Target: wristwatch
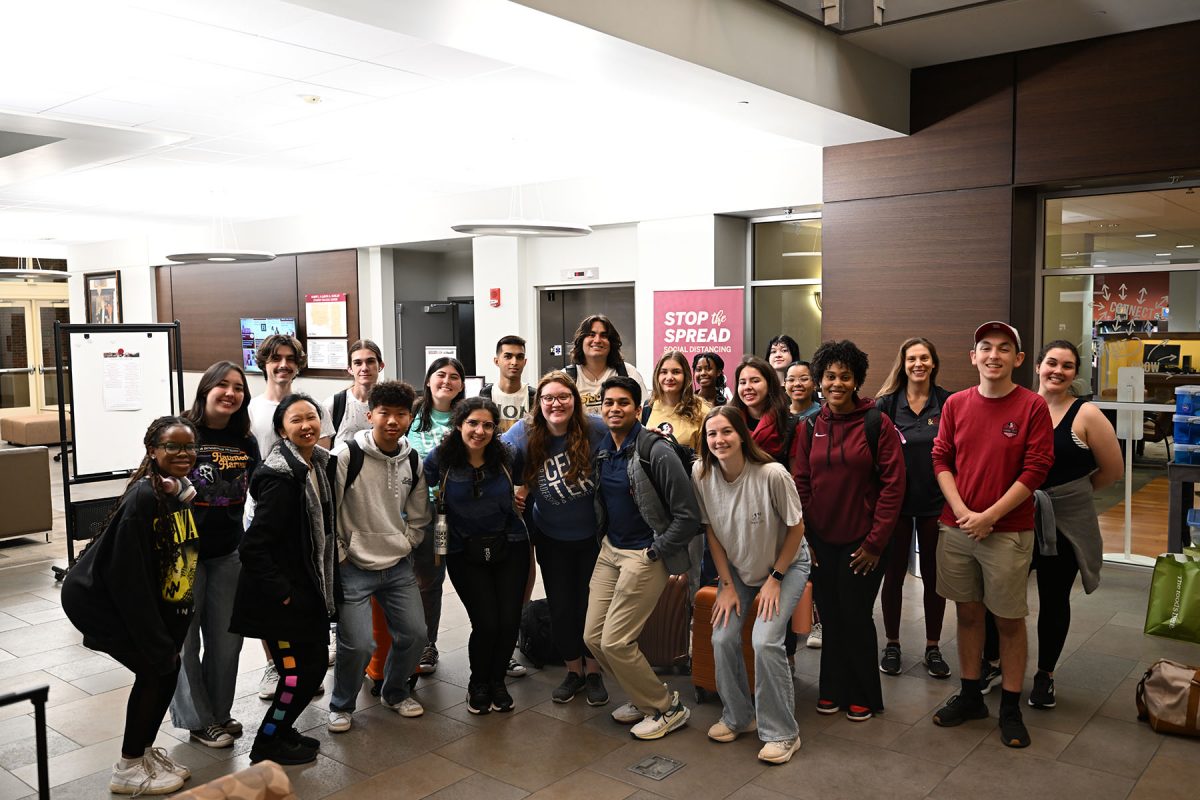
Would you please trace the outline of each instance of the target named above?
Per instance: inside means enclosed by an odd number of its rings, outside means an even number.
[[[781,583],[784,579],[784,574],[780,572],[776,569],[772,568],[770,572],[770,577],[774,578]]]
[[[652,545],[651,547],[647,548],[646,553],[647,558],[652,562],[658,562],[658,554]]]

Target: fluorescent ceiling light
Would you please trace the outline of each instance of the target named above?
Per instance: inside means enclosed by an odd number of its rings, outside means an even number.
[[[460,222],[451,226],[454,231],[461,233],[480,236],[489,235],[493,236],[550,237],[561,237],[584,236],[591,233],[592,229],[587,225],[535,219],[482,219]]]
[[[786,252],[782,253],[782,257],[798,257],[817,256],[821,256],[821,251],[795,251],[791,252]]]
[[[1177,249],[1181,249],[1192,248],[1196,246],[1193,244],[1180,244],[1175,246]]]
[[[1166,257],[1171,255],[1172,254],[1168,252],[1166,253],[1156,253],[1155,256],[1158,257]]]
[[[1154,233],[1141,233],[1139,234],[1135,234],[1135,238],[1153,238],[1158,235]]]

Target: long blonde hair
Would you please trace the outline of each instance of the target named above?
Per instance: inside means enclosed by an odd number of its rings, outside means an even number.
[[[679,351],[668,351],[661,356],[655,366],[652,381],[652,391],[651,406],[666,400],[658,379],[658,374],[665,362],[670,359],[674,360],[682,369],[683,375],[680,402],[674,407],[674,413],[681,418],[694,422],[700,422],[703,402],[695,393],[692,372],[685,355]]]

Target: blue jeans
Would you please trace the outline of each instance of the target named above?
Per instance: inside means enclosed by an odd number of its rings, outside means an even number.
[[[765,742],[789,740],[799,735],[795,714],[794,684],[785,649],[785,637],[793,613],[808,580],[809,562],[807,558],[791,565],[785,574],[780,593],[779,612],[770,621],[754,617],[752,636],[756,684],[752,702],[742,649],[742,628],[746,615],[753,613],[755,597],[761,587],[749,587],[742,582],[735,570],[732,574],[734,587],[740,600],[741,615],[731,613],[727,625],[714,627],[712,637],[717,689],[723,703],[723,722],[734,731],[745,730],[756,718],[759,738]]]
[[[241,565],[235,550],[227,555],[200,561],[197,566],[193,587],[195,614],[182,648],[180,673],[170,708],[172,724],[179,729],[198,730],[230,720],[243,636],[228,632]]]
[[[423,649],[427,642],[420,594],[410,558],[406,558],[391,567],[380,570],[363,570],[346,559],[339,565],[343,599],[338,605],[337,646],[333,691],[330,703],[331,710],[354,711],[366,668],[375,649],[372,631],[372,614],[370,600],[374,595],[384,612],[393,641],[385,664],[382,698],[393,705],[410,696],[407,680],[414,672]]]

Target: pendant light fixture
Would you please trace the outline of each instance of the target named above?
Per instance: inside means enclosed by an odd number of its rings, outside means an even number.
[[[509,216],[505,218],[484,218],[464,221],[452,224],[451,229],[459,233],[480,236],[541,237],[572,237],[589,235],[593,230],[586,224],[547,219],[543,216],[535,217],[524,217],[522,187],[513,187],[510,192]],[[540,191],[537,196],[539,210],[542,214]]]
[[[219,263],[253,263],[268,262],[275,259],[276,255],[272,252],[239,248],[236,233],[231,222],[225,216],[213,216],[207,240],[213,244],[211,248],[165,255],[167,260],[179,263],[194,263],[198,262]]]

